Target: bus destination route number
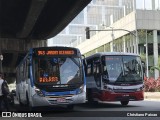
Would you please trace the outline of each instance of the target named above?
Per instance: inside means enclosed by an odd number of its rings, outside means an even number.
[[[38,50],[37,53],[38,56],[51,55],[74,55],[75,54],[74,50],[46,50],[48,51],[42,50]]]
[[[58,82],[58,77],[40,77],[39,80],[40,83],[45,83]]]

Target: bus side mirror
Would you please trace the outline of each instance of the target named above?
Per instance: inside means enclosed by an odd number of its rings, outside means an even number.
[[[83,58],[83,62],[84,66],[87,66],[87,62],[85,56],[83,55],[82,54]]]
[[[105,66],[106,66],[106,63],[105,58],[106,57],[102,56],[102,65]]]
[[[145,73],[145,63],[146,62],[142,61],[142,65],[143,73]]]

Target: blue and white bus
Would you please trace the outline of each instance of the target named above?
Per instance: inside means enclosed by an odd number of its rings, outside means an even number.
[[[16,93],[20,104],[26,104],[31,108],[39,107],[44,106],[49,106],[60,105],[65,106],[70,109],[73,109],[74,104],[83,103],[85,102],[86,98],[86,82],[84,69],[83,65],[82,58],[80,51],[76,48],[68,47],[41,47],[39,48],[33,48],[29,50],[29,51],[25,57],[18,66],[16,70],[17,77],[16,80]]]

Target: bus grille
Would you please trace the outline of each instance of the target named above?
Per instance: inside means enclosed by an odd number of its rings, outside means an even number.
[[[61,96],[55,95],[57,96],[46,96],[44,97],[51,98],[62,98],[71,97],[75,94],[71,94],[69,95],[65,95]]]
[[[57,100],[47,100],[51,103],[49,104],[63,104],[72,103],[74,101],[71,99],[66,99],[65,102],[57,102]]]
[[[137,89],[114,89],[113,91],[116,93],[129,93],[136,92]]]
[[[131,100],[136,100],[136,97],[132,96],[118,96],[115,98],[117,101],[126,100],[126,101],[130,100],[133,101]]]
[[[72,91],[78,88],[80,86],[76,86],[75,84],[75,86],[61,87],[54,87],[50,86],[42,87],[40,88],[44,90],[47,92],[61,92],[68,91]]]

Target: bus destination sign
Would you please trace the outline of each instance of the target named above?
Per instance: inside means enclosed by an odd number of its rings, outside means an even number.
[[[45,56],[58,55],[75,55],[76,54],[74,50],[38,50],[37,53],[38,56]]]
[[[58,80],[59,82],[58,77],[40,77],[39,79],[39,83],[45,83],[58,82]]]

